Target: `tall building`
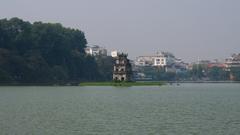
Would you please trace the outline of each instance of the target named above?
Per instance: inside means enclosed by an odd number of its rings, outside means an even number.
[[[138,66],[159,66],[163,67],[173,64],[175,61],[175,56],[172,54],[168,52],[162,52],[160,53],[155,54],[157,55],[147,56],[141,56],[137,57],[135,64]]]
[[[127,58],[127,54],[120,53],[122,54],[118,54],[115,58],[114,56],[115,59],[113,75],[113,80],[116,81],[131,81],[132,79],[132,69],[129,59]]]
[[[162,66],[162,67],[171,65],[175,63],[175,57],[172,53],[166,52],[160,52],[162,53],[157,53],[157,54],[154,58],[154,66]]]

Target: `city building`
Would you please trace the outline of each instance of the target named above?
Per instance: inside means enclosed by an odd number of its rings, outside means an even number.
[[[231,68],[240,68],[240,53],[238,54],[234,54],[229,58],[228,58],[225,60],[226,68],[230,69]]]
[[[132,79],[132,68],[130,62],[131,61],[127,58],[127,54],[120,53],[115,57],[114,58],[115,60],[113,72],[113,80],[116,81],[131,81]]]
[[[166,52],[160,52],[162,53],[157,53],[156,57],[155,55],[154,58],[154,62],[153,66],[159,66],[163,67],[165,66],[169,66],[175,63],[175,57],[172,53]]]
[[[104,48],[97,45],[95,45],[91,47],[89,46],[88,45],[85,49],[85,53],[92,56],[100,56],[98,55],[103,56],[107,56],[107,50]]]
[[[208,69],[216,67],[220,68],[225,69],[227,65],[224,63],[217,62],[214,62],[210,63],[207,65]]]
[[[239,77],[237,77],[235,73],[234,75],[234,71],[237,72],[235,71],[239,72],[240,70],[240,53],[238,54],[233,54],[231,57],[226,59],[225,62],[226,67],[226,71],[229,71],[230,72],[230,76],[229,79],[231,80],[235,80]]]
[[[153,66],[154,62],[154,56],[140,56],[136,58],[135,65],[138,66]]]
[[[155,54],[157,55],[147,56],[141,56],[137,57],[136,61],[135,62],[136,65],[139,66],[159,66],[163,67],[165,66],[172,65],[175,61],[175,56],[172,54],[168,52],[163,52],[159,53]]]
[[[174,68],[176,69],[176,73],[182,73],[186,72],[188,67],[188,63],[183,62],[182,59],[176,58],[174,64]]]

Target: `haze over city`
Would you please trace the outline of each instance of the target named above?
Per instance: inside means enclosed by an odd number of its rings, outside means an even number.
[[[143,0],[100,0],[68,0],[63,1],[53,0],[50,1],[46,0],[2,0],[0,7],[0,18],[7,18],[18,17],[31,22],[38,21],[60,23],[64,26],[80,29],[84,31],[89,44],[95,44],[103,46],[110,50],[116,49],[122,51],[127,52],[132,59],[140,55],[151,55],[158,51],[167,51],[171,52],[178,57],[190,62],[199,59],[224,59],[234,53],[240,52],[240,25],[240,19],[239,15],[240,9],[240,1],[236,0],[151,0],[147,1]]]
[[[61,134],[68,135],[113,135],[117,134],[126,135],[156,135],[160,134],[169,135],[239,135],[240,131],[240,42],[240,0],[0,0],[0,135],[57,135]]]

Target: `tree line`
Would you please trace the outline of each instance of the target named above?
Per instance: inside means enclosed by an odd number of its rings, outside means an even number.
[[[219,67],[212,67],[210,68],[206,66],[208,65],[202,64],[194,64],[192,68],[184,71],[178,72],[167,72],[165,68],[163,67],[150,67],[152,66],[144,67],[138,67],[136,72],[139,73],[144,73],[144,77],[143,78],[150,78],[150,80],[157,81],[161,80],[162,81],[199,81],[203,80],[208,81],[228,81],[232,80],[236,81],[240,81],[240,68],[231,68],[227,69]],[[139,75],[137,75],[138,78],[141,79],[141,77],[139,78]]]
[[[58,23],[50,23],[36,22],[32,23],[16,18],[12,18],[10,19],[1,19],[0,22],[0,84],[55,84],[78,83],[82,81],[103,81],[112,79],[112,69],[111,69],[113,62],[112,58],[107,56],[95,58],[85,54],[84,48],[86,47],[87,41],[83,32],[77,29],[67,28]]]

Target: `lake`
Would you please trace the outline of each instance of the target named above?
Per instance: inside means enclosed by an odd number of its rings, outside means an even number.
[[[206,84],[208,83],[200,84],[187,84],[173,85],[142,87],[79,87],[75,86],[69,87],[65,87],[61,86],[57,87],[46,87],[42,86],[36,87],[30,86],[26,87],[22,86],[18,87],[14,86],[4,87],[0,87],[0,135],[92,135],[182,135],[239,135],[240,131],[240,84]]]

